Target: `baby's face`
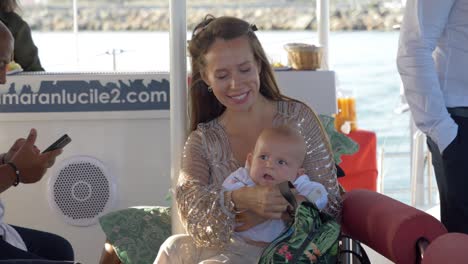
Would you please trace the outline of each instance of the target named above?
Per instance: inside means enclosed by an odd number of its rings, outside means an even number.
[[[253,181],[258,185],[274,185],[286,181],[294,181],[300,172],[302,166],[296,146],[294,144],[279,142],[264,142],[261,138],[257,144],[256,149],[250,158],[250,175]]]

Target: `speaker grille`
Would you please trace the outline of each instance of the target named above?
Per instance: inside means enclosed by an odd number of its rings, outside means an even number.
[[[50,196],[52,207],[69,223],[73,225],[86,226],[96,223],[99,217],[105,213],[113,203],[115,192],[114,184],[111,177],[108,174],[106,167],[99,161],[91,157],[83,156],[79,156],[63,161],[58,168],[56,174],[52,177],[49,185],[51,192]]]

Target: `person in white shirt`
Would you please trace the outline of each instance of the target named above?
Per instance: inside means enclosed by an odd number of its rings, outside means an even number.
[[[468,55],[468,0],[407,0],[404,18],[401,26],[397,62],[398,69],[403,83],[406,98],[410,107],[416,126],[427,135],[428,146],[431,153],[440,195],[441,221],[450,232],[459,232],[468,233],[468,197],[465,193],[468,186]]]
[[[57,235],[27,228],[9,225],[3,222],[4,212],[4,207],[0,200],[0,262],[6,261],[9,263],[19,259],[28,260],[28,263],[63,263],[55,261],[74,261],[74,255],[72,247],[68,241]],[[62,150],[56,150],[45,153],[40,153],[40,151],[34,144],[37,137],[37,133],[35,129],[31,129],[27,139],[21,138],[17,139],[8,152],[0,155],[0,194],[13,186],[19,186],[15,191],[21,191],[19,183],[26,184],[30,184],[38,182],[44,175],[49,167],[53,165],[56,157],[61,154]],[[6,80],[6,70],[8,64],[12,59],[14,40],[8,28],[0,21],[0,84],[5,84]],[[25,212],[25,217],[31,217]]]
[[[326,207],[328,200],[328,194],[324,186],[320,183],[311,181],[308,176],[304,174],[304,169],[302,166],[304,160],[306,148],[303,136],[295,129],[286,125],[263,130],[257,140],[253,153],[248,153],[247,158],[246,167],[242,167],[235,171],[226,178],[222,185],[226,190],[231,191],[247,186],[261,185],[265,186],[273,186],[285,181],[291,181],[297,191],[296,200],[301,201],[307,200],[317,205],[318,210]],[[244,231],[239,231],[235,233],[248,243],[270,243],[276,238],[285,230],[286,226],[284,221],[279,219],[270,219]]]

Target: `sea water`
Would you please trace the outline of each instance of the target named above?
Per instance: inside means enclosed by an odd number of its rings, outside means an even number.
[[[379,175],[383,177],[382,185],[384,193],[406,203],[410,203],[410,124],[408,112],[400,114],[395,111],[401,104],[400,80],[396,67],[396,56],[399,32],[331,32],[329,38],[329,49],[330,69],[336,71],[337,81],[337,90],[351,91],[356,99],[358,124],[359,128],[376,132],[378,141],[379,160],[382,165]],[[57,72],[98,71],[169,71],[169,32],[81,32],[76,35],[70,32],[34,32],[33,36],[39,51],[42,64],[47,71]],[[317,34],[312,31],[272,31],[266,32],[258,31],[257,34],[271,60],[287,63],[287,54],[282,45],[293,42],[317,43]],[[402,153],[392,157],[391,153]]]

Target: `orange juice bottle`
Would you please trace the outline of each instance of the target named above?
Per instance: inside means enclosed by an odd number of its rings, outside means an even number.
[[[335,115],[335,129],[338,131],[340,131],[340,128],[343,122],[342,111],[342,103],[343,101],[341,97],[338,97],[337,100],[337,113]]]
[[[355,97],[349,97],[348,100],[348,107],[349,119],[351,126],[351,131],[356,131],[357,129],[357,125],[356,108],[356,104]]]
[[[347,105],[348,105],[346,97],[338,97],[337,99],[338,111],[335,118],[335,127],[337,131],[341,131],[341,126],[345,123],[343,122],[347,121],[348,109]]]
[[[340,128],[342,123],[342,119],[339,113],[333,115],[335,119],[334,122],[334,124],[336,131],[340,131],[339,128]]]
[[[335,127],[338,132],[348,133],[348,131],[343,131],[342,127],[347,121],[350,126],[350,131],[354,131],[357,129],[355,99],[352,95],[351,91],[339,91],[337,101],[338,108],[338,112],[335,116]]]

